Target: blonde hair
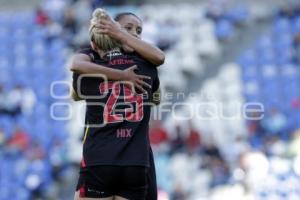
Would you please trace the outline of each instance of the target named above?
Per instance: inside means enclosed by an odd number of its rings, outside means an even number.
[[[96,26],[101,20],[109,18],[109,16],[104,9],[98,8],[96,9],[95,9],[92,15],[92,20],[91,18],[89,30],[90,40],[95,43],[96,46],[101,50],[105,52],[110,51],[117,48],[121,47],[121,43],[105,34],[100,33],[98,28]]]

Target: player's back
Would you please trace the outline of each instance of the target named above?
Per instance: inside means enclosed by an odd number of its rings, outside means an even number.
[[[135,94],[132,88],[125,84],[118,82],[105,81],[99,77],[84,76],[74,75],[74,88],[85,97],[87,103],[86,118],[86,128],[83,155],[86,166],[99,165],[144,166],[149,166],[149,153],[148,124],[150,116],[150,97],[153,92],[149,89],[147,94]],[[135,54],[129,55],[124,55],[119,52],[113,52],[100,59],[97,53],[89,49],[85,53],[90,52],[95,63],[112,68],[123,70],[136,64],[139,69],[138,73],[144,75],[150,76],[151,78],[148,83],[152,86],[157,76],[157,69]]]

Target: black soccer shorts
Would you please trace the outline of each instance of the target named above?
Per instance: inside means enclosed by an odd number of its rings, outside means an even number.
[[[148,167],[128,166],[94,166],[90,167],[86,167],[81,169],[78,184],[76,190],[79,191],[79,196],[89,198],[104,198],[112,196],[120,196],[127,199],[132,200],[145,200],[146,198],[148,187],[147,179],[148,171]]]

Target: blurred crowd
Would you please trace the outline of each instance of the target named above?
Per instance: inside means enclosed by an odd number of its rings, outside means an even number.
[[[35,94],[34,93],[32,89],[24,87],[23,85],[18,85],[11,89],[7,91],[4,87],[0,85],[0,114],[3,115],[9,115],[15,117],[22,114],[23,115],[30,115],[35,104],[36,100]]]

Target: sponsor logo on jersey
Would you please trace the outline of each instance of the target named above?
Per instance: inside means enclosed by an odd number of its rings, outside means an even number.
[[[120,65],[129,64],[133,64],[131,65],[135,64],[134,60],[130,59],[115,59],[113,60],[112,60],[108,63],[111,65]]]

